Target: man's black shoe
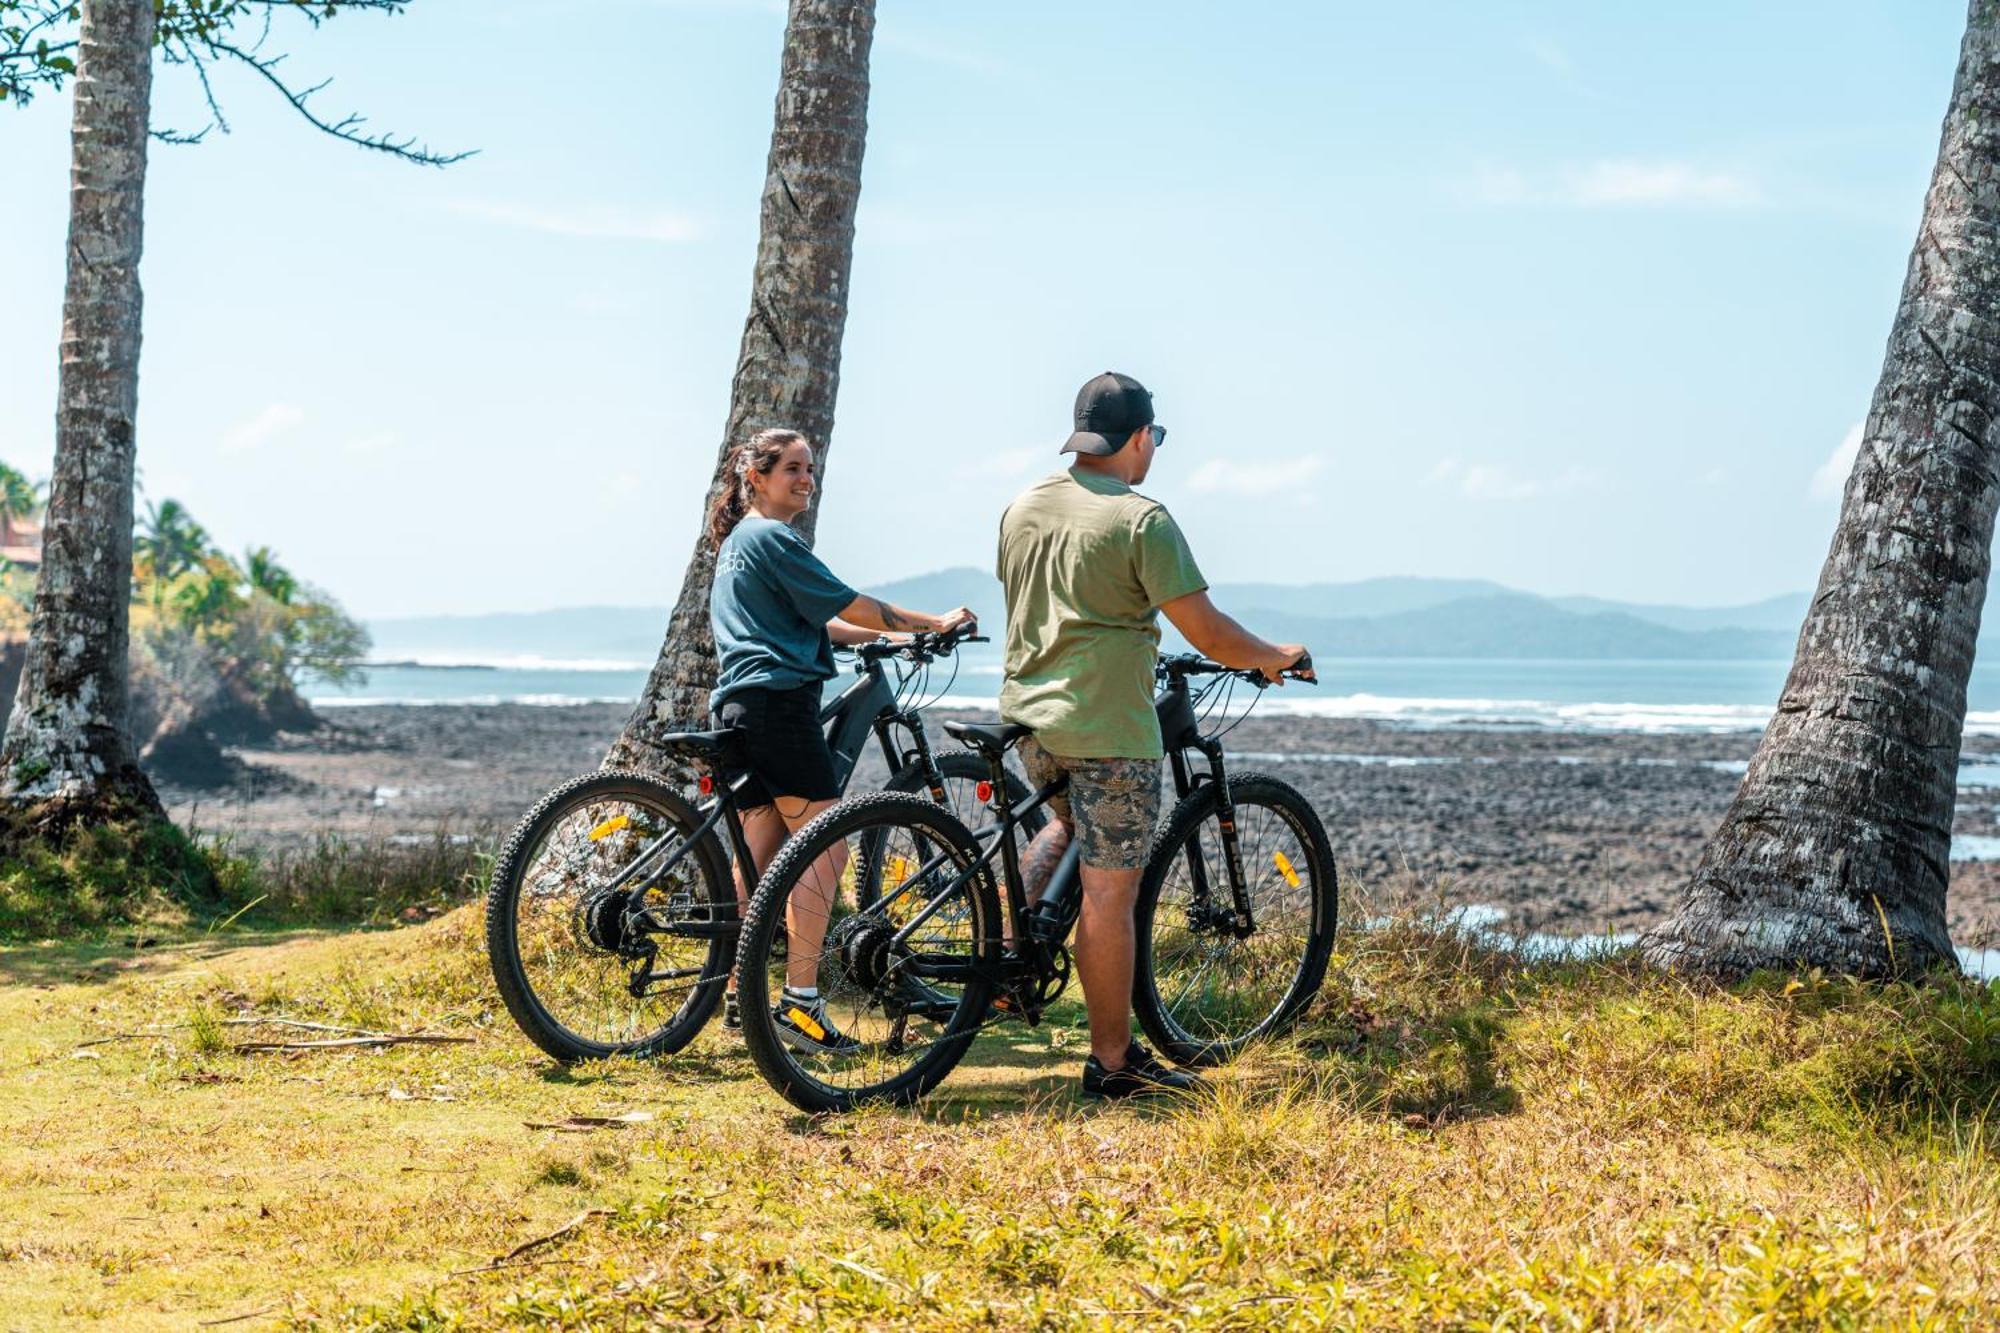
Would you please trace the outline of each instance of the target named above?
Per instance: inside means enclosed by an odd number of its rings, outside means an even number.
[[[726,991],[724,1009],[723,1026],[726,1031],[740,1032],[742,1028],[741,1014],[737,991]]]
[[[1173,1094],[1197,1095],[1208,1090],[1208,1083],[1193,1074],[1172,1068],[1160,1061],[1143,1045],[1135,1041],[1128,1047],[1124,1065],[1114,1070],[1107,1070],[1094,1055],[1087,1059],[1082,1078],[1082,1087],[1086,1095],[1112,1099]]]

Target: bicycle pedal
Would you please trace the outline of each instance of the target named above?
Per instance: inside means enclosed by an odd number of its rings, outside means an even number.
[[[1015,994],[1003,992],[994,996],[989,1002],[989,1010],[1002,1019],[1019,1019],[1031,1027],[1038,1026],[1041,1018],[1041,1010],[1039,1006],[1028,1003]]]

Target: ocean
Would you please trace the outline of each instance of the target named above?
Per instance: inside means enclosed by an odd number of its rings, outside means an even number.
[[[1377,720],[1414,727],[1531,728],[1602,732],[1719,732],[1760,730],[1769,719],[1789,664],[1780,661],[1559,660],[1332,658],[1316,662],[1322,682],[1267,691],[1259,712]],[[308,684],[307,695],[316,706],[508,703],[547,705],[635,700],[651,663],[523,658],[469,661],[440,658],[370,667],[365,681],[346,685]],[[997,657],[990,653],[961,655],[955,676],[949,663],[933,668],[929,692],[944,706],[992,707],[1001,674]],[[2000,664],[1976,667],[1969,686],[1967,737],[2000,736]],[[1248,702],[1249,686],[1238,687],[1238,702]]]

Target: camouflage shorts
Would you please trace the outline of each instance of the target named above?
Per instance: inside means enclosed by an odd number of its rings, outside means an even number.
[[[1068,788],[1048,802],[1058,817],[1071,826],[1081,843],[1081,858],[1086,864],[1103,869],[1137,869],[1145,863],[1160,807],[1160,761],[1156,759],[1107,758],[1099,759],[1073,758],[1051,754],[1029,736],[1015,748],[1034,787],[1039,788],[1065,771],[1071,776]]]

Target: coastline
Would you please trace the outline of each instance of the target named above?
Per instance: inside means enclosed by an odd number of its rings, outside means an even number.
[[[1225,739],[1234,771],[1264,770],[1302,789],[1328,825],[1342,875],[1343,915],[1412,907],[1501,909],[1506,928],[1580,935],[1643,930],[1665,911],[1732,797],[1759,737],[1755,730],[1647,732],[1401,725],[1373,720],[1259,713],[1230,730]],[[359,704],[328,711],[326,727],[267,746],[231,750],[244,767],[227,788],[199,791],[163,786],[161,795],[182,827],[253,850],[298,849],[324,838],[420,843],[441,835],[494,845],[543,792],[568,776],[594,768],[629,713],[629,704],[437,703],[423,705]],[[1962,844],[2000,858],[2000,752],[2000,743],[1968,736],[1955,831]],[[2000,933],[2000,859],[1954,860],[1948,916],[1955,941],[1990,948]],[[855,782],[865,788],[883,779],[880,755],[869,754]],[[949,717],[980,718],[981,712],[933,708],[929,713],[934,740]]]

